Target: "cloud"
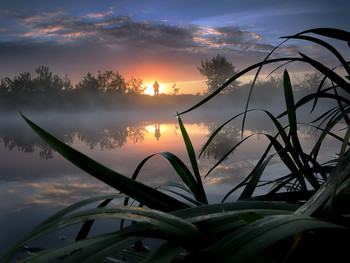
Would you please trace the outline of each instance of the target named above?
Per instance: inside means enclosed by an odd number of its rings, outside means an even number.
[[[193,25],[172,25],[162,21],[134,21],[130,15],[114,15],[113,11],[109,11],[98,13],[89,13],[84,16],[70,16],[61,11],[51,12],[45,12],[30,16],[20,16],[13,14],[18,24],[12,27],[12,32],[8,32],[0,31],[0,34],[5,35],[15,41],[22,41],[38,42],[62,44],[69,43],[81,44],[92,43],[97,46],[112,47],[129,47],[148,49],[160,48],[164,50],[196,51],[214,48],[219,50],[230,48],[246,50],[253,47],[257,42],[262,40],[262,37],[253,32],[243,31],[236,27],[220,27],[216,28],[204,27]]]
[[[68,74],[74,83],[78,82],[88,71],[93,73],[99,70],[116,69],[122,73],[134,71],[131,75],[143,78],[148,78],[144,75],[140,75],[151,62],[161,66],[153,68],[165,77],[164,72],[160,73],[159,69],[166,68],[173,77],[166,81],[183,81],[202,79],[196,68],[203,59],[210,58],[220,53],[226,56],[238,69],[242,69],[264,58],[274,47],[252,27],[244,30],[236,26],[222,26],[214,27],[183,23],[174,24],[164,20],[138,20],[130,14],[116,14],[111,8],[106,11],[98,12],[89,12],[79,15],[73,15],[60,10],[52,12],[43,12],[25,16],[12,12],[4,12],[12,22],[10,27],[0,29],[0,55],[9,62],[5,65],[0,65],[1,77],[12,75],[7,73],[16,70],[15,75],[24,70],[29,71],[41,65],[49,66],[60,75]]]
[[[103,18],[107,16],[113,15],[113,11],[111,10],[109,10],[109,11],[101,13],[90,13],[86,15],[86,17],[91,18]]]
[[[29,197],[23,207],[17,207],[17,210],[21,210],[25,207],[29,207],[35,204],[40,204],[53,207],[63,206],[67,206],[72,203],[80,201],[87,198],[92,195],[111,194],[115,194],[116,191],[107,186],[102,183],[98,182],[97,183],[90,179],[83,182],[78,178],[74,177],[67,177],[61,182],[49,182],[27,183],[19,184],[15,186],[15,188],[8,190],[8,194],[19,195],[25,192]]]

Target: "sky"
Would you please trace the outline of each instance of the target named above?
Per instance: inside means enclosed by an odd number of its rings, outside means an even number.
[[[156,79],[164,88],[176,83],[181,93],[196,93],[205,87],[204,78],[197,69],[205,59],[209,60],[218,54],[224,55],[239,71],[254,63],[262,61],[271,50],[283,40],[279,37],[295,34],[308,29],[322,27],[332,27],[350,31],[350,0],[277,0],[246,0],[242,1],[226,0],[193,0],[148,0],[51,0],[1,0],[0,7],[0,78],[16,76],[24,72],[34,73],[36,68],[43,65],[49,67],[53,73],[63,77],[67,74],[75,85],[89,72],[96,75],[98,71],[112,70],[121,74],[127,79],[133,77],[142,79],[144,84],[152,84]],[[300,49],[305,50],[317,56],[323,56],[321,48],[302,41],[291,41],[284,44],[276,54],[281,55],[291,55]],[[306,70],[298,67],[294,71]]]

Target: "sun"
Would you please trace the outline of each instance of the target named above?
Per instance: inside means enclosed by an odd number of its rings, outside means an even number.
[[[153,86],[154,82],[152,83],[148,83],[142,86],[145,88],[146,88],[144,92],[144,94],[153,96],[154,94],[154,90]],[[159,94],[163,93],[164,91],[164,82],[163,84],[159,83]]]
[[[153,96],[154,95],[154,91],[153,84],[146,84],[145,83],[144,88],[146,88],[144,92],[144,94]]]

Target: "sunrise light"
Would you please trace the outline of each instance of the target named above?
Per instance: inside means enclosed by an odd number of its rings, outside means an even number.
[[[147,95],[149,95],[153,96],[154,94],[154,90],[153,86],[154,82],[152,83],[148,83],[143,86],[145,88],[146,88],[144,93]],[[159,83],[159,94],[164,93],[164,85],[166,84]],[[165,93],[167,93],[166,91]]]

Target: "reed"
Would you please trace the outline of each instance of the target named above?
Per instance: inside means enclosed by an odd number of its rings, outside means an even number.
[[[168,152],[156,153],[168,161],[181,179],[183,184],[171,183],[175,197],[169,195],[162,191],[147,186],[137,181],[137,177],[144,164],[156,154],[148,156],[139,164],[131,179],[100,164],[60,141],[22,115],[24,119],[37,134],[65,158],[88,173],[116,189],[116,195],[101,196],[81,201],[66,208],[46,220],[21,240],[9,251],[1,256],[1,260],[10,261],[22,247],[31,241],[49,232],[78,223],[85,223],[79,233],[75,242],[43,251],[27,258],[22,262],[52,262],[59,259],[59,262],[121,262],[122,258],[145,262],[266,262],[276,261],[292,262],[298,260],[305,260],[321,261],[343,257],[346,253],[345,245],[348,241],[349,227],[349,219],[350,152],[348,148],[350,134],[349,123],[350,101],[349,64],[335,48],[320,37],[327,37],[333,40],[350,42],[350,33],[337,29],[319,28],[309,30],[287,37],[282,44],[290,39],[297,39],[317,44],[331,52],[335,56],[346,73],[343,77],[333,69],[301,53],[297,57],[269,59],[274,50],[261,62],[244,69],[203,100],[187,110],[177,115],[191,167],[187,167],[178,157]],[[324,75],[324,80],[329,79],[330,86],[323,86],[323,80],[317,90],[295,102],[293,95],[292,85],[287,69],[283,75],[286,110],[277,116],[264,109],[249,109],[249,97],[244,111],[232,117],[214,131],[201,151],[200,156],[223,127],[236,118],[243,116],[242,127],[242,136],[245,126],[245,119],[249,117],[250,112],[258,110],[267,115],[277,130],[276,135],[262,134],[270,141],[257,165],[241,183],[223,196],[223,202],[218,204],[209,204],[203,186],[196,155],[189,136],[180,116],[198,108],[217,95],[231,83],[251,70],[257,69],[256,78],[264,65],[275,63],[290,63],[297,61],[309,64]],[[335,101],[335,107],[328,109],[310,124],[322,132],[310,152],[305,152],[300,143],[297,131],[299,125],[296,111],[309,103],[314,111],[320,105],[320,99]],[[93,220],[107,219],[128,220],[135,223],[107,233],[87,238]],[[326,136],[331,136],[342,142],[338,158],[322,164],[318,162],[318,153]],[[288,174],[282,175],[277,179],[266,183],[263,179],[266,166],[274,158],[280,158],[289,170]],[[161,239],[161,245],[146,253],[131,249],[132,245],[148,238]],[[348,129],[343,139],[332,132],[335,125],[343,122]],[[263,183],[272,185],[272,189],[262,196],[254,196],[254,191]],[[244,188],[237,202],[225,202],[228,196],[240,188]],[[116,198],[126,198],[125,206],[110,205],[110,201]],[[250,135],[239,142],[224,157],[231,153],[236,147],[255,135]],[[83,209],[86,205],[101,202],[96,208]],[[139,207],[128,205],[129,198],[138,202]],[[221,158],[213,167],[206,176],[225,159]],[[289,123],[283,126],[281,119],[286,117]],[[251,87],[250,94],[254,92],[254,81]],[[322,254],[314,251],[323,247]]]

